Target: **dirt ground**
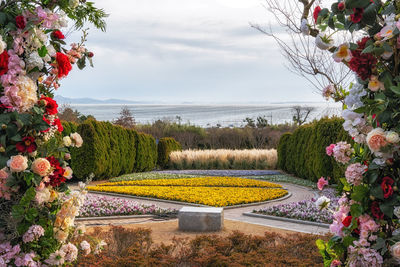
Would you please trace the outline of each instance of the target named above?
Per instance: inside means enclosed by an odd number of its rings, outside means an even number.
[[[171,244],[174,237],[179,238],[188,239],[192,239],[199,235],[207,234],[214,235],[225,236],[229,235],[232,231],[239,231],[246,234],[250,235],[254,235],[263,236],[265,232],[273,232],[285,235],[291,234],[296,232],[259,225],[252,224],[236,221],[228,220],[224,220],[224,228],[221,232],[196,233],[198,232],[182,232],[178,230],[178,220],[170,220],[172,221],[160,222],[154,222],[139,224],[129,224],[122,226],[131,229],[142,228],[146,228],[152,230],[152,238],[155,244],[160,244],[162,243],[167,244]],[[96,232],[99,228],[103,230],[108,230],[111,226],[95,226],[89,227],[87,229],[88,234],[92,234]]]

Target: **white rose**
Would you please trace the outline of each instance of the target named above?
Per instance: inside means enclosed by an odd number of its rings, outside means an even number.
[[[40,57],[37,51],[35,51],[31,53],[26,60],[26,66],[28,70],[32,70],[33,69],[36,67],[38,67],[39,71],[43,69],[44,65],[43,59]]]
[[[69,136],[65,136],[64,138],[63,136],[63,143],[65,147],[67,147],[71,146],[72,142],[71,138]]]
[[[386,140],[390,143],[394,144],[400,142],[400,138],[398,133],[391,131],[390,131],[386,133]]]
[[[74,143],[74,146],[78,148],[82,146],[83,142],[83,140],[81,136],[80,137],[79,133],[74,132],[76,133],[71,133],[70,136]]]
[[[394,258],[398,260],[400,260],[400,242],[398,242],[394,244],[391,248],[391,253]]]
[[[7,45],[3,40],[2,36],[0,34],[0,53],[1,55],[4,51],[5,50],[7,49]]]
[[[79,3],[79,0],[70,0],[69,3],[69,4],[72,9],[76,9],[74,8],[78,7]]]
[[[316,207],[320,210],[322,210],[329,207],[330,203],[330,199],[325,196],[321,196],[315,203]]]

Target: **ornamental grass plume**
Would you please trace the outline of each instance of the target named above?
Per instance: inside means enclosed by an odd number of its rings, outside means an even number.
[[[175,151],[170,154],[170,166],[182,169],[275,169],[277,164],[278,158],[277,152],[275,149],[267,150],[256,149],[246,150],[237,150],[219,149],[217,150],[193,150]]]

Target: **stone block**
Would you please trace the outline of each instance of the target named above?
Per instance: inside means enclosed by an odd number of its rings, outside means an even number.
[[[179,230],[183,231],[202,232],[218,231],[222,230],[224,217],[223,214],[223,208],[194,207],[184,207],[179,210],[178,216],[179,222]]]

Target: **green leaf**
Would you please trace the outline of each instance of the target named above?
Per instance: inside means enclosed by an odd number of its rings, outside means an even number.
[[[343,243],[345,247],[347,247],[353,244],[354,241],[358,239],[356,238],[351,236],[347,236],[343,238]]]
[[[363,209],[361,205],[357,204],[353,204],[350,209],[351,215],[354,217],[358,217],[362,215],[363,211]]]
[[[391,218],[393,217],[393,209],[394,209],[393,205],[390,205],[390,203],[384,203],[380,204],[380,206],[381,211],[388,217]]]
[[[347,181],[346,178],[342,178],[344,177],[340,178],[340,182],[341,182],[343,186],[343,190],[345,191],[349,191],[351,190],[351,186],[350,185]]]
[[[369,190],[368,188],[363,185],[359,185],[359,186],[354,187],[354,191],[351,195],[351,198],[356,201],[359,202],[363,201],[363,200],[366,196]],[[357,217],[359,216],[354,216]]]
[[[364,48],[365,49],[361,52],[362,54],[369,53],[373,52],[375,48],[373,44],[370,45]]]
[[[379,176],[378,172],[369,172],[367,176],[370,184],[371,184],[375,183]]]
[[[379,199],[383,200],[384,198],[384,194],[382,189],[380,185],[376,185],[378,186],[372,188],[370,192],[372,196],[373,196]]]
[[[25,213],[25,211],[24,207],[23,207],[19,205],[14,205],[12,208],[12,217],[16,219],[16,220],[20,220],[24,217]]]
[[[330,28],[334,30],[335,28],[334,17],[334,13],[331,13],[330,17],[329,15],[328,25]]]
[[[7,18],[6,19],[6,14],[2,12],[0,12],[0,23],[1,25],[5,25],[6,20]]]
[[[33,222],[34,220],[39,214],[37,210],[38,209],[32,208],[31,208],[26,212],[25,217],[25,219],[30,222]]]
[[[392,92],[393,92],[398,95],[400,95],[400,87],[398,86],[391,86],[390,88]]]
[[[372,3],[365,9],[364,10],[362,21],[366,24],[371,26],[375,24],[377,13],[377,6],[373,3]]]
[[[359,8],[363,8],[367,7],[370,3],[370,0],[346,0],[345,3],[346,9]]]
[[[48,51],[45,45],[43,45],[39,50],[38,48],[38,52],[39,56],[43,58],[44,57],[47,55]]]

